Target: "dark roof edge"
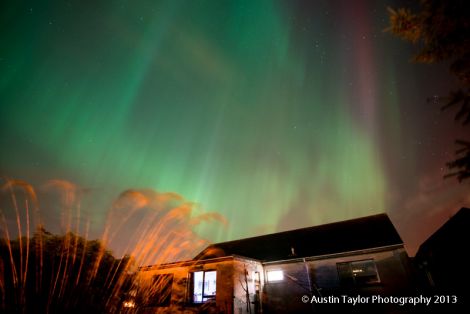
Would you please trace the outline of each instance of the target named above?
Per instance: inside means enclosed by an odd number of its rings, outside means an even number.
[[[296,258],[294,257],[290,259],[271,261],[261,261],[253,258],[237,255],[236,254],[222,257],[197,260],[188,260],[184,261],[167,263],[156,265],[140,266],[137,271],[148,271],[166,269],[176,267],[196,266],[210,263],[233,260],[240,260],[244,261],[248,260],[266,265],[272,265],[282,263],[293,263],[301,261],[312,261],[333,258],[337,258],[345,256],[357,255],[375,253],[392,249],[404,249],[404,244],[396,244],[373,248],[358,250],[336,253],[300,258]]]
[[[438,238],[441,233],[446,231],[444,230],[459,217],[470,212],[470,208],[463,206],[465,207],[462,207],[451,216],[445,221],[419,245],[418,249],[415,254],[415,256],[418,256],[422,254],[423,250],[425,250],[428,245],[437,238]]]
[[[274,235],[278,235],[287,234],[294,231],[299,231],[306,230],[314,228],[330,227],[334,225],[338,225],[350,223],[356,221],[378,218],[379,217],[385,217],[392,225],[396,229],[389,217],[387,213],[380,213],[372,215],[359,217],[346,220],[339,221],[318,225],[307,227],[297,229],[293,229],[279,232],[275,232],[267,234],[260,235],[252,237],[248,237],[229,241],[214,243],[210,245],[203,249],[200,253],[196,255],[195,259],[201,256],[202,253],[209,248],[219,245],[233,243],[241,241],[250,240],[264,237],[268,237]],[[404,243],[397,231],[397,233],[401,242],[399,243]]]
[[[173,262],[153,265],[141,266],[138,269],[138,271],[148,271],[178,267],[196,266],[210,263],[227,261],[232,260],[242,260],[244,261],[249,260],[255,262],[262,263],[258,259],[233,254],[234,255],[229,255],[221,257],[216,257],[208,259],[193,260],[189,260]]]
[[[229,256],[217,257],[208,259],[204,259],[196,260],[197,259],[181,261],[152,265],[142,266],[141,266],[137,269],[140,271],[146,271],[155,270],[174,267],[179,267],[192,266],[204,264],[214,262],[230,260],[234,258],[235,257],[231,255]]]

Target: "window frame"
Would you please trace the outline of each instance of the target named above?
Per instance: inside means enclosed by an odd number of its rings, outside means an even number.
[[[190,292],[189,296],[190,298],[190,303],[195,305],[202,304],[215,300],[217,293],[217,270],[213,269],[209,269],[205,270],[196,270],[191,272],[190,275]],[[205,294],[205,285],[206,273],[215,273],[215,294],[213,295],[209,295]],[[201,297],[201,301],[196,301],[195,298],[195,274],[197,273],[202,273],[202,282]]]
[[[336,263],[337,270],[338,276],[339,281],[342,286],[357,287],[376,285],[381,283],[381,281],[375,260],[371,258],[368,259],[354,260],[343,262]],[[360,272],[355,272],[354,266],[355,264],[359,265],[361,264],[371,263],[372,268],[375,275],[360,275]],[[360,280],[369,277],[376,277],[370,281],[364,281]],[[362,266],[362,268],[367,268],[367,266]],[[344,270],[347,269],[347,272]]]
[[[274,283],[278,283],[284,281],[285,276],[284,275],[284,271],[281,269],[272,269],[270,270],[266,270],[266,282],[271,284]],[[277,279],[270,279],[269,273],[280,273],[282,277],[283,278]]]

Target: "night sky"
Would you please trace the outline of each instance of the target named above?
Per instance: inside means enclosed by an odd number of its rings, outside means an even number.
[[[199,205],[201,211],[221,213],[229,221],[226,227],[206,223],[199,226],[200,234],[211,241],[222,241],[337,221],[384,212],[388,213],[412,255],[423,240],[463,205],[469,205],[468,184],[460,184],[454,179],[442,179],[455,148],[453,141],[465,131],[453,121],[453,112],[440,112],[440,104],[426,99],[435,95],[446,95],[455,82],[445,66],[410,63],[414,48],[383,31],[388,25],[387,6],[397,6],[394,1],[169,1],[3,1],[0,7],[0,175],[30,182],[40,194],[45,183],[52,179],[68,180],[82,188],[81,209],[91,222],[91,234],[99,234],[111,203],[123,191],[144,189],[176,193]],[[45,223],[54,224],[54,214],[46,208],[53,202],[44,195],[41,206]]]

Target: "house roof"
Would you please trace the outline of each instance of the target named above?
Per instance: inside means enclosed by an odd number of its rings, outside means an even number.
[[[470,223],[470,208],[462,208],[446,222],[426,240],[421,244],[417,253],[416,254],[417,258],[428,254],[425,252],[435,251],[436,249],[443,250],[447,252],[454,252],[454,254],[459,252],[463,254],[461,248],[462,242],[469,238],[470,233],[469,229]]]
[[[386,213],[317,226],[299,229],[232,241],[214,244],[208,247],[194,258],[201,259],[234,255],[244,256],[267,262],[272,261],[296,258],[309,257],[346,252],[382,247],[391,245],[404,244]]]

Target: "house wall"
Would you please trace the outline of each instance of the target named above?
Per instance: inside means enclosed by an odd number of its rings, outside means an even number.
[[[269,263],[264,265],[265,274],[271,270],[282,270],[284,274],[284,280],[277,282],[265,282],[263,303],[264,313],[301,313],[322,312],[335,312],[339,310],[350,311],[352,307],[341,303],[332,304],[303,303],[301,299],[303,295],[312,296],[337,296],[346,295],[355,296],[359,294],[363,296],[379,295],[383,296],[390,295],[396,296],[403,295],[410,295],[411,284],[409,271],[410,271],[407,254],[403,248],[384,250],[366,253],[335,256],[331,256],[315,259],[298,260],[294,262]],[[371,284],[346,287],[340,283],[337,267],[337,263],[356,261],[374,259],[381,282]],[[369,307],[369,309],[388,312],[387,308]]]
[[[233,260],[224,260],[222,261],[216,261],[207,263],[148,270],[139,272],[139,277],[138,284],[141,296],[145,294],[148,290],[155,275],[173,273],[173,279],[171,299],[169,306],[157,306],[149,307],[144,304],[138,305],[138,313],[199,313],[203,311],[207,313],[220,313],[233,314],[233,287],[234,269]],[[201,304],[191,304],[191,291],[189,291],[189,283],[190,273],[196,271],[203,271],[217,270],[216,286],[217,286],[215,302],[209,302]]]
[[[204,311],[208,313],[243,314],[261,312],[261,291],[264,278],[262,264],[259,262],[237,257],[237,258],[226,259],[189,265],[150,269],[139,272],[138,283],[140,299],[141,301],[138,307],[138,313],[199,313]],[[215,302],[208,302],[204,304],[193,304],[190,302],[191,292],[189,287],[190,273],[196,271],[203,271],[217,270],[216,289],[216,295]],[[173,279],[171,299],[169,306],[146,306],[146,293],[151,290],[152,281],[155,276],[161,274],[173,274]]]
[[[261,313],[262,288],[264,280],[264,274],[262,264],[259,262],[246,259],[237,259],[234,261],[233,282],[233,288],[234,298],[233,309],[235,314],[257,313]]]
[[[275,282],[269,282],[265,281],[263,289],[263,307],[264,313],[303,313],[310,312],[311,306],[302,302],[300,298],[304,295],[310,295],[309,278],[307,271],[308,265],[301,262],[297,262],[293,263],[282,263],[265,265],[265,279],[268,271],[282,270],[285,278],[281,281]]]
[[[302,302],[302,296],[313,296],[322,297],[346,295],[350,296],[391,295],[395,296],[410,295],[410,271],[407,254],[402,247],[387,250],[371,251],[267,263],[252,260],[239,257],[224,258],[211,261],[207,260],[202,263],[187,263],[170,267],[150,269],[139,272],[139,284],[141,294],[145,295],[149,288],[155,275],[172,273],[173,277],[171,300],[169,306],[143,306],[145,302],[138,307],[138,313],[224,313],[231,314],[280,313],[310,313],[315,312],[326,313],[349,312],[353,310],[364,312],[364,308],[341,304],[319,304]],[[374,259],[380,281],[371,284],[349,287],[343,285],[338,274],[337,264],[347,262]],[[217,288],[215,302],[210,302],[203,304],[194,304],[190,303],[191,293],[189,286],[190,272],[217,270]],[[266,275],[270,270],[282,270],[284,274],[284,280],[276,282],[267,282]],[[373,307],[366,309],[374,312],[389,313],[401,313],[395,308]]]

